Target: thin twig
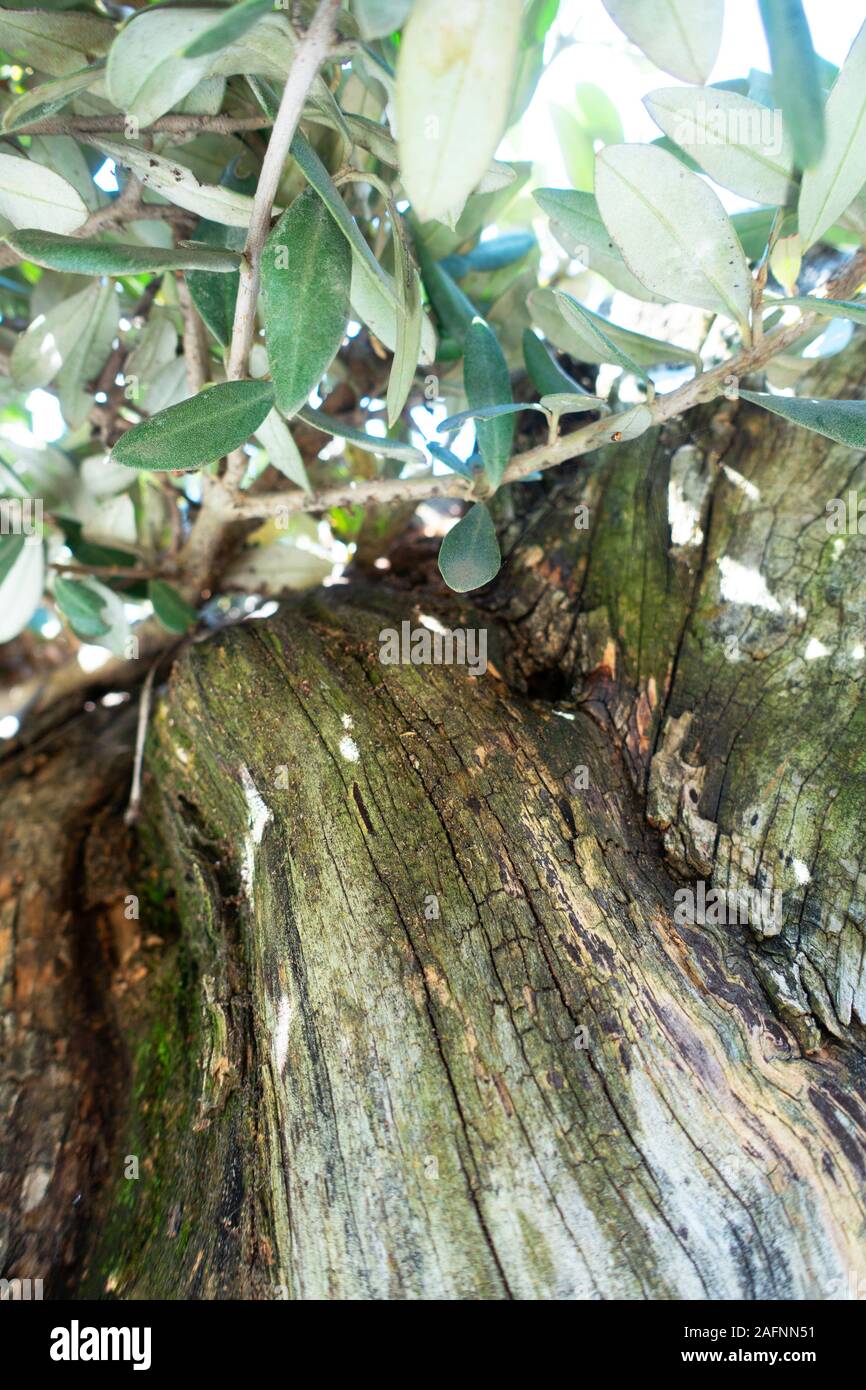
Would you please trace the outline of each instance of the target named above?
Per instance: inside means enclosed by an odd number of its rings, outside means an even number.
[[[143,759],[145,743],[151,708],[153,683],[159,661],[157,660],[151,666],[142,685],[138,715],[132,782],[129,802],[124,817],[124,822],[128,827],[137,821],[140,809]]]
[[[51,561],[49,567],[60,572],[88,576],[120,577],[134,582],[143,579],[158,578],[167,571],[162,567],[151,567],[145,568],[117,565],[85,565],[55,561]]]
[[[177,292],[183,319],[183,348],[186,364],[188,388],[191,396],[197,394],[204,386],[208,378],[207,356],[202,323],[192,299],[186,277],[179,273],[176,277]]]
[[[241,269],[226,375],[229,381],[242,380],[246,374],[248,358],[253,339],[260,278],[261,257],[269,229],[272,210],[283,168],[309,91],[331,48],[339,0],[321,0],[311,25],[295,51],[291,67],[271,133],[256,189]],[[246,466],[245,454],[239,449],[229,459],[226,476],[229,488],[239,486]]]
[[[150,125],[142,128],[142,133],[169,133],[178,136],[196,136],[203,133],[227,134],[267,128],[271,123],[265,113],[245,116],[166,115],[159,118]],[[17,126],[14,134],[39,135],[65,135],[81,138],[89,134],[125,132],[128,120],[122,115],[67,117],[48,118]]]

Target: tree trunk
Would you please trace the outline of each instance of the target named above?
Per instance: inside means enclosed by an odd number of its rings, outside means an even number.
[[[186,649],[150,722],[143,834],[125,859],[119,787],[90,745],[53,754],[33,781],[13,780],[7,805],[28,879],[11,885],[0,952],[17,1041],[3,1103],[13,1141],[4,1161],[4,1270],[93,1296],[203,1298],[818,1298],[842,1296],[864,1269],[864,912],[857,824],[864,797],[860,642],[866,593],[860,537],[833,546],[824,505],[859,485],[863,458],[728,401],[635,443],[599,451],[559,479],[515,491],[499,505],[510,561],[478,611],[442,605],[441,595],[337,588]],[[492,668],[476,679],[458,667],[379,664],[379,634],[424,610],[450,625],[487,625]],[[782,892],[781,920],[680,921],[674,894],[697,885]],[[823,369],[814,394],[855,395],[863,359],[857,351]],[[666,526],[668,484],[683,501],[675,547]],[[51,856],[37,836],[63,812]],[[105,733],[129,744],[129,717]],[[589,505],[587,529],[574,527],[578,504]],[[78,766],[79,792],[57,774]]]

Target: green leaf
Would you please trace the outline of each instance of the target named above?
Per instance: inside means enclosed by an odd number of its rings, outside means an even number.
[[[501,567],[501,555],[494,525],[490,513],[484,503],[476,503],[446,535],[440,549],[438,562],[440,571],[446,583],[453,591],[461,593],[482,587],[495,577]]]
[[[113,461],[128,467],[153,471],[189,470],[219,459],[243,445],[257,430],[274,404],[274,388],[270,382],[238,381],[211,386],[193,397],[156,414],[125,433],[115,445],[111,455]]]
[[[2,128],[5,132],[11,132],[54,116],[66,106],[76,94],[93,86],[102,79],[105,63],[100,61],[77,71],[31,88],[13,100],[3,113]]]
[[[810,398],[773,396],[740,389],[740,397],[786,420],[852,448],[866,451],[866,400],[822,400]]]
[[[529,232],[515,232],[485,240],[467,253],[450,255],[443,260],[442,266],[454,279],[461,279],[471,273],[485,273],[497,271],[523,259],[537,245],[535,236]]]
[[[25,538],[24,534],[0,534],[0,587],[3,583],[17,560],[24,546]]]
[[[659,67],[686,82],[701,84],[705,82],[715,63],[721,44],[725,0],[604,0],[605,7],[613,20],[634,43]]]
[[[309,493],[313,490],[310,483],[302,457],[290,431],[277,410],[271,410],[256,432],[256,437],[265,447],[269,461],[278,471]]]
[[[72,185],[53,171],[33,161],[6,154],[0,154],[0,214],[16,227],[35,228],[58,232],[73,232],[87,219],[88,211],[80,195]]]
[[[248,227],[253,199],[224,186],[201,183],[190,169],[178,163],[132,146],[94,138],[92,142],[106,155],[135,174],[145,186],[151,188],[172,203],[209,220],[231,226]]]
[[[26,230],[10,234],[5,238],[10,247],[26,260],[57,271],[98,276],[121,276],[155,272],[172,269],[196,269],[219,273],[237,271],[240,258],[239,253],[215,249],[182,241],[177,248],[162,249],[123,243],[69,237],[46,231]]]
[[[594,177],[594,147],[593,140],[572,112],[557,103],[550,103],[550,113],[567,176],[576,190],[591,191]]]
[[[866,23],[857,35],[827,100],[825,111],[826,139],[821,159],[803,175],[799,204],[799,227],[804,252],[844,213],[866,183]]]
[[[644,103],[657,124],[721,186],[757,203],[785,205],[793,175],[793,150],[783,128],[781,114],[735,93],[711,88],[679,88],[654,90],[644,98]]]
[[[105,635],[109,631],[110,625],[104,617],[105,602],[101,595],[81,581],[58,575],[54,583],[54,595],[56,603],[78,636],[86,640]]]
[[[99,374],[110,352],[112,343],[117,334],[120,312],[120,301],[113,285],[100,281],[93,282],[97,292],[92,302],[90,312],[65,357],[57,377],[57,385],[62,413],[70,428],[78,429],[85,423],[93,405],[93,397],[87,387]]]
[[[396,323],[397,339],[388,383],[386,399],[388,424],[391,429],[399,420],[411,390],[420,356],[423,319],[419,278],[410,256],[406,233],[401,217],[392,203],[390,209],[393,231],[395,278],[401,303]]]
[[[740,244],[719,198],[702,179],[686,170],[674,156],[654,146],[622,145],[603,148],[596,159],[596,194],[602,217],[630,269],[647,287],[672,299],[730,316],[747,336],[753,282]]]
[[[590,192],[545,188],[537,190],[532,194],[550,220],[550,229],[568,255],[581,261],[587,266],[607,278],[614,287],[639,299],[650,300],[667,297],[653,295],[629,270],[602,220],[595,197]]]
[[[416,0],[400,40],[395,109],[402,178],[408,196],[420,218],[446,218],[460,210],[487,170],[502,136],[508,112],[521,28],[522,0],[478,0],[472,5],[442,5],[439,0]]]
[[[546,346],[531,329],[527,328],[523,333],[522,343],[524,360],[528,375],[540,396],[560,394],[572,394],[589,395],[559,364]]]
[[[213,274],[209,272],[192,270],[186,274],[187,285],[196,308],[207,326],[222,346],[228,346],[232,330],[240,276],[237,271],[226,274]],[[197,223],[193,234],[194,240],[214,248],[224,248],[230,251],[242,252],[246,239],[246,232],[242,228],[226,226],[203,218]],[[256,175],[238,176],[234,161],[221,179],[221,184],[233,191],[248,195],[255,193]]]
[[[509,370],[495,333],[481,318],[475,317],[467,332],[464,347],[464,387],[469,406],[474,410],[510,404],[512,399]],[[514,420],[509,416],[499,416],[492,419],[482,419],[477,426],[478,446],[483,460],[485,474],[493,489],[498,487],[512,452],[514,432]]]
[[[437,428],[439,433],[455,433],[469,420],[492,420],[530,410],[546,414],[546,408],[537,403],[518,402],[511,404],[492,405],[472,408],[458,413],[445,419]]]
[[[222,347],[227,347],[230,342],[239,283],[239,273],[214,274],[204,271],[191,271],[185,276],[193,303],[202,319]],[[217,228],[217,224],[201,222],[197,228],[197,236],[206,237],[210,244],[217,245],[222,241],[211,228],[224,232],[234,230],[227,228]]]
[[[261,17],[274,9],[273,0],[240,0],[240,3],[233,4],[217,21],[194,39],[183,51],[182,57],[189,59],[209,55],[233,43],[247,32]]]
[[[471,459],[464,460],[447,448],[432,441],[428,441],[427,447],[431,454],[453,471],[469,479],[474,478],[474,468]]]
[[[104,18],[85,14],[55,14],[37,10],[16,10],[1,8],[0,13],[0,48],[11,58],[53,77],[61,77],[72,73],[109,51],[115,36],[115,26]]]
[[[622,125],[616,108],[603,90],[592,83],[582,82],[576,86],[574,106],[564,107],[552,102],[550,109],[557,138],[569,178],[577,190],[591,191],[593,184],[595,142],[616,143],[623,140]]]
[[[35,318],[26,331],[20,335],[11,354],[10,365],[12,379],[23,389],[28,390],[47,386],[60,372],[65,361],[74,354],[78,344],[86,333],[97,306],[102,304],[105,297],[103,288],[95,280],[83,290],[63,300],[44,315]]]
[[[649,380],[644,370],[627,352],[622,349],[608,332],[602,320],[565,292],[555,291],[554,293],[565,321],[572,329],[589,340],[603,361],[618,365],[645,382]]]
[[[178,104],[208,75],[209,59],[190,60],[182,56],[185,48],[198,36],[212,25],[217,12],[161,7],[146,10],[132,18],[116,37],[109,54],[106,75],[106,93],[112,104],[146,127]]]
[[[629,441],[639,437],[656,422],[652,409],[647,405],[642,403],[614,415],[607,422],[609,427],[611,440],[616,443]]]
[[[401,311],[400,298],[394,281],[379,264],[321,160],[304,136],[298,131],[291,145],[290,152],[310,184],[316,191],[349,244],[352,254],[351,305],[358,318],[367,325],[379,340],[392,351],[396,349],[398,319]],[[428,364],[435,359],[436,339],[431,325],[425,315],[422,321],[421,363]],[[273,109],[272,96],[266,83],[251,81],[251,85],[267,111]]]
[[[42,544],[26,543],[23,536],[0,537],[4,544],[0,552],[0,643],[11,641],[27,626],[42,601],[45,573],[44,548]]]
[[[573,313],[567,320],[558,293],[548,289],[531,291],[527,303],[532,319],[542,330],[546,338],[560,350],[582,362],[599,364],[619,361],[619,356],[610,354],[612,347],[642,368],[663,363],[688,363],[700,368],[700,359],[697,353],[623,328],[608,321],[582,306],[580,315]]]
[[[278,408],[289,418],[302,406],[333,360],[344,337],[348,323],[351,264],[351,251],[318,195],[311,189],[305,189],[271,231],[263,251],[261,270],[263,316],[268,353]]]
[[[866,325],[866,296],[854,301],[842,301],[803,296],[764,300],[764,309],[769,310],[781,305],[797,306],[805,313],[816,313],[823,317],[846,319],[853,322]]]
[[[424,284],[442,333],[462,344],[469,327],[476,316],[476,308],[455,282],[442,263],[438,262],[429,252],[423,241],[419,239],[416,243],[416,250]]]
[[[544,409],[557,418],[562,415],[599,411],[604,412],[609,408],[603,398],[590,395],[578,388],[578,393],[570,392],[560,392],[548,394],[541,396],[540,404]]]
[[[153,606],[155,615],[167,630],[178,633],[185,633],[198,622],[198,613],[170,584],[158,579],[149,581],[148,596]]]
[[[768,243],[775,219],[776,210],[771,208],[760,208],[749,211],[734,214],[731,219],[732,224],[748,261],[757,261],[761,259]]]
[[[775,99],[781,106],[785,127],[791,138],[798,167],[805,170],[812,167],[819,161],[824,145],[824,103],[819,69],[802,0],[759,0],[759,7],[772,63]]]
[[[344,424],[335,417],[309,406],[305,406],[298,413],[300,418],[320,431],[345,439],[356,446],[370,452],[412,463],[425,462],[424,455],[412,445],[399,440],[379,437]]]
[[[411,8],[412,0],[353,0],[352,7],[356,17],[361,37],[367,41],[388,36],[403,26]]]

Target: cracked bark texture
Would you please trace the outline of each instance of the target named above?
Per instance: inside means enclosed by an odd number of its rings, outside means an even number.
[[[555,672],[563,690],[598,718],[619,743],[635,786],[647,795],[648,818],[662,831],[666,859],[674,874],[735,892],[751,887],[783,894],[779,921],[750,924],[752,958],[776,1007],[806,1049],[818,1049],[829,1035],[862,1049],[866,1014],[866,891],[861,828],[866,792],[864,729],[866,542],[862,535],[829,532],[827,502],[864,490],[864,455],[774,419],[746,403],[727,401],[692,414],[630,446],[599,451],[578,474],[541,500],[529,527],[515,525],[510,574],[489,603],[521,635],[512,672],[529,689]],[[819,367],[798,389],[808,396],[861,398],[866,352],[861,342]],[[567,530],[562,522],[582,500],[589,504],[589,527]],[[682,528],[674,545],[667,525],[669,488],[676,499]]]
[[[455,668],[381,667],[377,633],[413,612],[404,600],[332,593],[261,623],[247,623],[187,652],[153,723],[149,757],[152,819],[171,854],[185,944],[184,1018],[161,1012],[160,1037],[180,1058],[158,1100],[132,1112],[127,1152],[142,1152],[151,1177],[110,1195],[108,1220],[88,1258],[88,1291],[126,1296],[261,1296],[301,1298],[831,1298],[862,1265],[864,1114],[856,1053],[834,1042],[811,1058],[775,1016],[751,961],[745,929],[675,926],[672,881],[635,791],[598,722],[579,709],[570,718],[514,694],[492,674],[474,681]],[[588,768],[588,788],[574,791],[575,768]]]

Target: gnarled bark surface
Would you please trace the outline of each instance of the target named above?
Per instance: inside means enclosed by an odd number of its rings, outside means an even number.
[[[257,1293],[310,1297],[828,1297],[862,1261],[862,1116],[854,1054],[836,1045],[808,1058],[775,1016],[751,962],[744,929],[675,926],[671,881],[609,740],[584,711],[571,718],[514,696],[492,675],[473,681],[453,668],[381,667],[377,634],[407,612],[373,597],[365,604],[312,602],[267,624],[245,624],[184,656],[155,723],[150,764],[158,819],[169,846],[201,1012],[189,1037],[177,1026],[180,1074],[168,1073],[165,1100],[131,1112],[132,1129],[152,1171],[115,1215],[90,1269],[119,1295]],[[588,768],[588,789],[569,791],[575,767]]]

